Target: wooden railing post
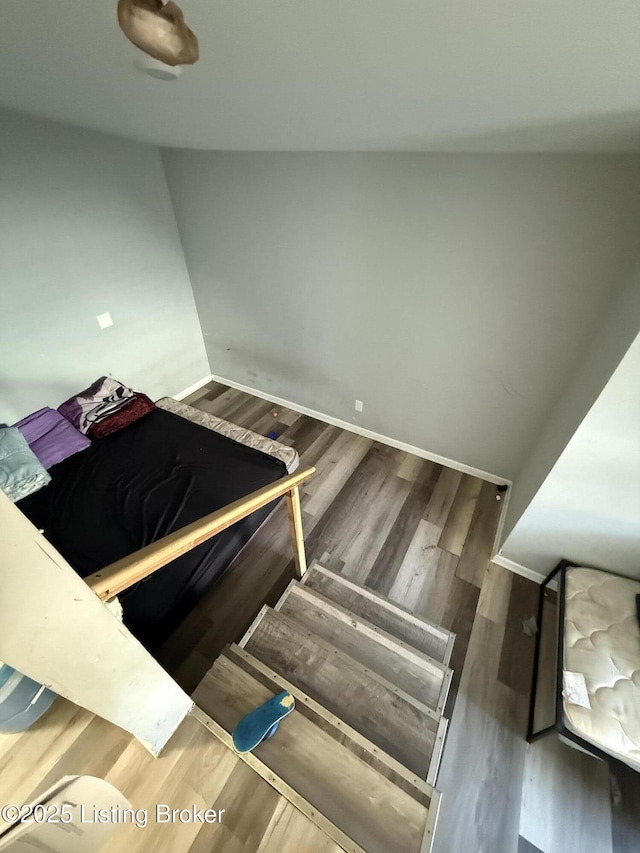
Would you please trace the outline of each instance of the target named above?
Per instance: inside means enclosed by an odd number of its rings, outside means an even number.
[[[296,486],[287,493],[287,504],[294,555],[297,576],[300,578],[305,574],[307,567],[302,522],[302,516],[299,491],[299,487]]]

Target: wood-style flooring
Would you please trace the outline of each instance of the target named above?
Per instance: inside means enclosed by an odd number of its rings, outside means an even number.
[[[501,509],[495,486],[213,382],[186,402],[266,435],[272,433],[297,448],[303,464],[316,464],[318,472],[301,495],[308,557],[364,583],[458,634],[451,663],[456,676],[446,709],[450,722],[437,787],[443,793],[434,853],[574,853],[626,853],[640,849],[640,805],[636,774],[618,766],[612,769],[549,738],[528,748],[524,740],[534,641],[522,632],[522,622],[536,612],[537,585],[488,562]],[[111,780],[139,809],[163,801],[176,808],[195,805],[227,809],[222,824],[125,827],[107,849],[111,853],[153,850],[170,853],[338,853],[335,844],[191,717],[183,724],[158,761],[124,732],[65,701],[57,700],[50,712],[25,734],[0,736],[0,802],[25,802],[64,774],[88,773]],[[294,574],[286,508],[279,505],[237,559],[227,575],[165,644],[160,660],[187,690],[193,690],[227,642],[238,641],[264,603],[274,604]]]
[[[491,554],[502,505],[495,485],[250,396],[240,391],[213,383],[185,402],[262,434],[276,434],[279,440],[297,448],[302,465],[315,464],[318,473],[300,490],[307,560],[319,559],[323,564],[369,586],[457,634],[451,665],[455,673],[446,713],[453,709],[486,566]],[[189,693],[195,688],[227,642],[238,641],[265,602],[273,606],[293,576],[293,562],[285,506],[280,505],[239,555],[226,577],[198,606],[160,651],[160,660]]]
[[[55,782],[68,775],[90,775],[103,778],[123,793],[136,809],[145,809],[148,816],[146,826],[139,826],[132,822],[121,823],[101,853],[242,853],[339,853],[339,847],[192,716],[188,716],[156,760],[138,742],[122,730],[63,699],[57,699],[49,712],[28,731],[20,734],[0,734],[0,803],[28,804]],[[155,820],[156,804],[166,804],[172,809],[224,809],[220,823],[182,822],[160,823]],[[45,850],[39,844],[22,850]]]
[[[612,761],[611,768],[560,743],[555,737],[527,747],[525,739],[534,640],[522,631],[522,622],[536,613],[537,586],[489,562],[501,506],[495,486],[213,382],[186,402],[263,434],[275,433],[279,440],[297,447],[303,464],[315,464],[319,471],[301,496],[307,554],[390,597],[457,633],[452,662],[454,681],[446,711],[451,720],[438,785],[443,794],[435,853],[515,853],[519,848],[550,853],[584,850],[580,839],[590,838],[592,853],[623,853],[640,848],[640,786],[637,774]],[[240,638],[263,603],[274,604],[294,574],[285,514],[281,506],[239,556],[229,574],[164,647],[165,662],[187,690],[194,688],[225,644]]]

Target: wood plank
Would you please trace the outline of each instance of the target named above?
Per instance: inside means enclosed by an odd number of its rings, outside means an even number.
[[[341,430],[337,427],[325,425],[317,435],[313,441],[304,452],[301,456],[305,464],[311,464],[316,465],[327,451],[327,449],[341,436]]]
[[[513,574],[506,623],[509,642],[504,644],[501,653],[498,680],[521,694],[528,694],[531,687],[531,675],[536,638],[525,634],[522,628],[522,622],[537,614],[539,588],[535,583]]]
[[[439,527],[444,527],[464,474],[459,471],[443,466],[440,471],[438,480],[431,497],[424,511],[423,519]]]
[[[224,419],[233,424],[242,425],[238,422],[242,420],[246,422],[253,421],[257,417],[258,413],[263,413],[268,410],[271,404],[259,398],[254,397],[241,393],[225,407]]]
[[[135,806],[149,809],[150,819],[144,827],[128,824],[121,826],[118,834],[106,849],[106,853],[117,853],[124,850],[140,853],[147,850],[166,849],[176,850],[188,850],[199,827],[176,822],[166,833],[167,824],[156,823],[154,803],[165,803],[177,808],[193,806],[200,808],[212,807],[225,781],[239,762],[233,755],[202,726],[190,716],[183,727],[179,730],[166,751],[152,764],[142,761],[138,749],[128,747],[105,777],[127,796]],[[216,803],[218,807],[229,809],[231,804]]]
[[[423,459],[424,464],[421,468],[393,524],[388,533],[385,541],[364,582],[381,594],[388,595],[395,580],[395,576],[405,557],[420,522],[424,515],[441,473],[441,466]]]
[[[254,422],[249,428],[260,434],[267,435],[274,431],[278,440],[302,415],[299,413],[289,409],[277,409],[277,415],[274,416],[274,410],[272,406],[272,410],[268,412],[259,419]]]
[[[28,803],[39,786],[39,779],[48,775],[90,723],[93,717],[90,712],[62,699],[57,699],[49,712],[30,729],[26,732],[3,736],[5,749],[0,756],[0,803]],[[37,776],[34,781],[34,768],[37,768]]]
[[[325,551],[332,553],[348,544],[358,532],[363,524],[367,525],[367,518],[362,511],[362,506],[368,506],[371,500],[378,495],[392,468],[393,449],[374,442],[360,463],[337,494],[325,513],[319,518],[313,517],[311,532],[307,539],[307,550],[311,555],[318,556]],[[303,509],[307,501],[303,500]]]
[[[339,574],[333,573],[315,561],[305,577],[305,586],[319,592],[327,598],[338,603],[358,616],[439,662],[447,665],[455,636],[435,623],[415,616],[409,611],[389,600]]]
[[[546,853],[583,853],[587,850],[602,853],[612,853],[612,833],[611,808],[609,800],[609,773],[607,764],[564,744],[555,736],[549,736],[529,745],[526,752],[520,823],[520,833],[526,840]]]
[[[428,815],[426,808],[343,747],[340,743],[295,709],[281,725],[275,737],[261,744],[253,751],[253,755],[361,849],[374,853],[387,853],[390,849],[419,852]],[[201,708],[230,733],[240,718],[275,694],[224,657],[217,660],[198,690]]]
[[[358,663],[330,645],[311,635],[298,624],[276,611],[268,610],[256,622],[253,632],[240,644],[249,652],[382,749],[422,779],[426,778],[437,733],[438,715]]]
[[[299,811],[285,800],[281,800],[273,814],[259,847],[256,853],[300,853],[305,850],[315,853],[340,853],[341,848]],[[201,851],[203,853],[211,853],[211,849]]]
[[[205,392],[200,396],[208,401],[212,401],[223,394],[230,387],[215,381],[211,381],[201,390]]]
[[[147,853],[152,850],[176,853],[208,853],[212,850],[241,853],[259,848],[275,828],[274,817],[290,814],[293,809],[276,790],[245,764],[214,735],[192,716],[186,718],[160,757],[156,760],[126,732],[62,699],[58,699],[47,713],[26,732],[0,735],[0,757],[2,761],[0,780],[3,802],[28,802],[64,775],[97,775],[115,784],[137,809],[146,809],[149,817],[145,827],[121,823],[103,853]],[[213,808],[224,810],[221,823],[213,825],[179,822],[160,824],[155,821],[155,803],[166,803],[173,808]],[[307,838],[313,850],[337,853],[336,845],[306,817],[301,815],[292,822],[298,837]],[[265,850],[277,849],[265,843]]]
[[[458,557],[440,549],[433,544],[437,540],[439,528],[426,521],[421,521],[418,529],[396,578],[390,595],[404,606],[409,606],[416,614],[433,621],[456,634],[456,638],[450,663],[453,673],[451,688],[445,712],[448,717],[452,713],[457,687],[461,674],[480,590],[472,585],[458,579],[455,574]]]
[[[332,567],[342,560],[350,576],[357,580],[364,580],[384,543],[385,538],[411,487],[411,483],[397,477],[392,471],[393,449],[374,442],[325,512],[321,517],[312,516],[307,539],[307,551],[316,557],[325,552],[331,554],[329,562]],[[355,508],[366,504],[369,511],[365,514]],[[303,502],[303,509],[307,506],[306,498]]]
[[[185,754],[191,753],[200,760],[202,756],[195,753],[198,748],[205,750],[205,742],[212,739],[199,726],[187,725],[178,730],[171,742],[171,746],[160,755],[153,764],[153,770],[145,762],[141,762],[139,752],[133,743],[124,751],[106,775],[105,779],[123,793],[132,803],[141,804],[163,802],[161,795],[167,788],[173,775],[180,772],[180,767]],[[141,851],[145,849],[154,849],[153,840],[158,844],[161,834],[160,825],[152,821],[141,832],[135,823],[128,823],[121,826],[118,833],[106,847],[107,853],[116,853],[123,850]],[[193,839],[191,832],[187,830],[186,847],[190,845]],[[221,744],[213,749],[219,749]]]
[[[394,474],[389,474],[382,483],[376,495],[367,502],[367,512],[356,529],[345,535],[338,546],[333,549],[333,557],[338,556],[344,563],[343,572],[353,580],[364,583],[380,553],[411,488],[411,483],[398,477]]]
[[[59,757],[41,779],[35,788],[26,799],[32,801],[65,776],[76,775],[78,767],[82,767],[84,774],[103,778],[132,741],[128,733],[99,717],[93,717],[90,722],[70,744],[66,741],[60,745],[65,750],[60,753]],[[41,773],[46,769],[41,763],[39,767]],[[100,749],[96,749],[96,744],[100,744]]]
[[[414,611],[417,603],[420,598],[423,585],[431,573],[435,572],[439,562],[441,553],[437,547],[441,532],[441,528],[421,519],[389,592],[389,597],[403,606]],[[436,617],[430,617],[437,621]]]
[[[404,451],[398,451],[398,455],[396,473],[400,478],[415,482],[417,479],[421,470],[428,462],[420,457]]]
[[[223,418],[230,423],[245,427],[249,423],[254,422],[259,414],[261,415],[269,409],[269,404],[262,400],[257,398],[239,396],[234,404],[228,407]]]
[[[282,778],[270,770],[269,766],[256,756],[255,751],[239,754],[239,759],[246,764],[281,794],[287,798],[296,808],[312,819],[314,823],[338,843],[341,848],[349,853],[366,853],[361,847],[347,837],[344,833],[328,820],[319,810],[315,808],[290,785]],[[227,730],[201,709],[195,706],[193,712],[194,716],[229,749],[233,749],[232,736]]]
[[[306,464],[311,464],[310,459],[308,455],[311,448],[317,446],[316,443],[320,441],[330,443],[333,431],[338,432],[337,428],[332,428],[323,423],[304,415],[302,415],[291,427],[287,427],[280,436],[280,440],[286,439],[291,445],[295,447],[302,459],[304,455]]]
[[[452,506],[449,512],[438,544],[440,548],[460,556],[465,543],[483,484],[483,481],[469,475],[464,475],[459,486]]]
[[[305,511],[315,516],[322,515],[327,509],[367,453],[373,441],[360,436],[346,432],[330,445],[326,452],[317,462],[316,468],[322,475],[315,484],[311,480],[305,488],[305,493],[311,496],[305,503]]]
[[[493,563],[489,563],[481,590],[477,607],[478,614],[494,622],[504,624],[506,620],[509,604],[513,574],[505,569]]]
[[[636,853],[640,836],[640,773],[612,758],[609,759],[612,820],[612,847],[613,853]]]
[[[227,412],[236,406],[239,400],[243,399],[243,393],[233,388],[227,388],[227,390],[213,400],[207,400],[205,396],[197,401],[197,407],[204,411],[211,413],[221,418],[227,419]]]
[[[504,635],[504,626],[476,616],[464,671],[439,774],[439,785],[443,793],[438,830],[435,837],[434,853],[487,850],[493,853],[514,853],[518,844],[521,786],[526,744],[517,729],[518,718],[514,716],[510,689],[496,682],[500,651]]]
[[[472,631],[475,622],[477,606],[480,590],[473,585],[459,579],[454,574],[449,580],[449,596],[442,618],[442,623],[456,634],[456,640],[450,662],[450,666],[453,671],[453,678],[444,712],[447,717],[451,718],[456,701],[457,691],[466,661],[466,654]],[[425,603],[420,605],[418,609],[428,609]]]
[[[257,425],[261,427],[265,424],[264,434],[268,434],[272,430],[280,431],[280,425],[277,418],[273,416],[274,405],[266,401],[255,401],[252,406],[247,406],[235,413],[230,420],[234,423],[247,429],[252,429]]]
[[[275,406],[273,411],[277,411],[277,418],[279,422],[287,427],[292,426],[302,415],[298,411],[282,406]]]
[[[223,655],[275,693],[286,690],[294,696],[297,709],[314,723],[326,731],[344,747],[373,767],[380,773],[407,792],[414,798],[428,807],[432,792],[430,785],[423,779],[410,771],[395,759],[346,722],[342,717],[335,714],[260,660],[242,648],[234,644],[224,650]],[[435,742],[427,774],[435,776],[438,760],[447,721],[442,717],[437,725]]]
[[[194,406],[200,399],[205,399],[208,387],[205,385],[190,394],[182,399],[181,402],[185,403],[185,404]]]
[[[225,807],[223,821],[212,824],[203,824],[189,848],[189,853],[211,853],[217,851],[236,853],[255,850],[260,846],[274,815],[286,807],[293,808],[280,794],[245,763],[236,758],[232,771],[223,775],[223,768],[214,768],[220,790],[211,801],[218,807]],[[326,835],[301,814],[303,827],[326,840]]]
[[[445,703],[452,672],[445,666],[413,649],[314,592],[293,582],[276,606],[276,610],[296,621],[309,631],[325,640],[396,685],[410,695],[437,711],[441,711]]]
[[[503,502],[496,500],[496,485],[483,481],[473,517],[456,572],[460,578],[481,587],[486,569],[491,558],[497,529]]]

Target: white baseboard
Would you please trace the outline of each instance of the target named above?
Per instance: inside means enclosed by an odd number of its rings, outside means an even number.
[[[183,390],[173,395],[173,398],[179,401],[187,397],[211,381],[213,377],[210,373],[208,376],[207,376]]]
[[[536,583],[540,584],[545,580],[545,575],[531,569],[507,558],[499,554],[497,554],[492,557],[492,562],[510,571]]]
[[[506,485],[511,487],[511,481],[499,476],[447,458],[423,449],[375,432],[360,426],[334,417],[288,400],[278,397],[218,375],[213,374],[206,381],[212,380],[276,404],[290,409],[324,422],[355,433],[387,445],[413,454],[426,459],[498,485]],[[197,390],[198,386],[194,386],[193,390]]]

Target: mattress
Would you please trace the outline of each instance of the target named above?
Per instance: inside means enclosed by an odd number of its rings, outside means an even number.
[[[212,414],[198,409],[168,397],[163,397],[156,402],[156,406],[179,415],[228,437],[240,443],[253,448],[282,461],[286,466],[288,473],[293,473],[299,465],[299,457],[297,451],[293,448],[247,429],[231,423]]]
[[[90,447],[52,467],[50,485],[20,502],[19,507],[76,570],[83,577],[252,492],[287,475],[285,462],[164,409],[156,409],[134,424],[92,443]],[[120,595],[125,625],[151,650],[155,650],[210,587],[221,577],[239,551],[274,507],[272,503],[170,563]]]
[[[564,688],[563,693],[564,723],[573,733],[634,768],[640,771],[640,629],[636,609],[636,595],[640,594],[640,582],[593,569],[572,567],[566,570],[564,642]]]

